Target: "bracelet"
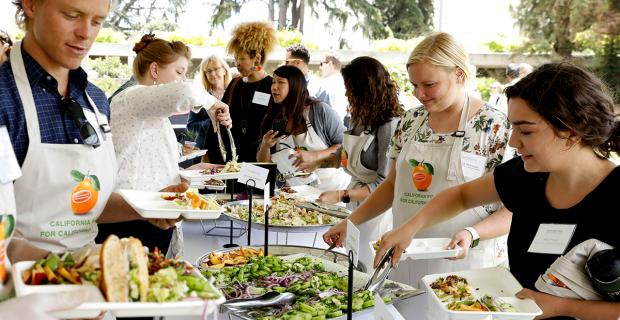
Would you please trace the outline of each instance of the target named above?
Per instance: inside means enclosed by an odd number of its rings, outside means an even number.
[[[472,242],[470,246],[470,248],[474,248],[475,247],[479,244],[480,238],[479,234],[475,228],[471,227],[467,227],[463,229],[467,231],[471,234],[472,238]]]

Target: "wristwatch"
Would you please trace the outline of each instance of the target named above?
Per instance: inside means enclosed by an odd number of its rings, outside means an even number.
[[[340,199],[341,202],[346,203],[350,203],[351,200],[349,195],[348,190],[344,190],[343,194]]]
[[[470,246],[470,248],[473,248],[479,245],[480,237],[477,231],[472,227],[467,227],[463,229],[467,231],[471,234],[472,238],[472,242]]]

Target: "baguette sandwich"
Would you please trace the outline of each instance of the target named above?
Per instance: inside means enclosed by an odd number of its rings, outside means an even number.
[[[146,302],[149,285],[148,262],[147,255],[140,240],[132,237],[120,239],[114,235],[110,235],[103,244],[100,255],[101,273],[101,277],[100,288],[108,302]]]

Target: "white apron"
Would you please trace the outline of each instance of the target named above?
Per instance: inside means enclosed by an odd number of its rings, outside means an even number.
[[[93,242],[98,230],[96,221],[103,210],[114,188],[116,168],[116,160],[110,131],[104,134],[99,125],[109,124],[90,97],[87,97],[95,112],[84,110],[85,116],[98,133],[101,145],[97,148],[83,144],[41,144],[40,128],[36,108],[21,55],[21,43],[17,43],[11,54],[11,65],[24,110],[29,140],[27,155],[22,165],[23,177],[17,180],[14,185],[16,197],[17,211],[20,215],[17,224],[17,230],[35,246],[55,252],[77,249]],[[71,174],[74,169],[85,175],[97,176],[101,190],[98,191],[89,186],[88,181],[76,182],[80,175]],[[98,195],[95,204],[94,194]]]
[[[297,135],[290,135],[276,146],[276,151],[272,156],[272,162],[276,163],[278,170],[282,173],[289,173],[293,161],[295,160],[287,158],[295,151],[291,148],[304,148],[308,151],[320,151],[329,148],[320,138],[313,128],[309,120],[309,108],[303,111],[307,127],[307,132]],[[287,179],[287,182],[290,186],[303,185],[307,184],[317,188],[322,191],[326,191],[341,190],[347,187],[351,178],[342,168],[319,168],[310,176],[305,178],[297,177]]]
[[[467,164],[462,156],[463,137],[456,137],[464,133],[469,112],[469,99],[466,97],[459,124],[459,130],[452,136],[446,136],[446,142],[441,144],[417,142],[412,138],[404,145],[397,159],[396,166],[396,180],[392,208],[394,216],[394,227],[400,226],[413,216],[438,193],[450,187],[466,182],[462,166]],[[470,249],[468,256],[464,259],[458,260],[437,259],[427,260],[408,260],[400,262],[398,268],[392,272],[390,279],[395,281],[417,286],[424,275],[495,266],[499,263],[496,254],[496,238],[491,240],[481,241],[477,247]],[[451,238],[453,234],[488,217],[486,210],[480,206],[466,211],[451,219],[424,229],[416,234],[415,238]],[[429,170],[420,168],[416,169],[411,165],[411,160],[422,162],[432,165],[434,173],[430,185],[428,185],[429,175],[422,172]],[[418,131],[424,118],[419,116],[412,126]],[[484,163],[469,163],[467,165],[484,165]],[[486,162],[486,158],[479,157],[481,162]],[[413,182],[417,178],[417,187]]]
[[[18,179],[21,173],[5,126],[0,127],[0,169],[0,200],[0,302],[10,297],[13,286],[10,270],[11,269],[10,262],[7,255],[7,248],[15,228],[16,210],[13,186],[13,180]]]
[[[350,183],[347,189],[357,188],[375,182],[378,176],[377,172],[364,167],[361,161],[361,155],[364,148],[369,139],[371,139],[371,135],[365,131],[359,136],[353,135],[345,133],[343,139],[343,147],[346,152],[347,160],[344,170],[352,177]],[[359,260],[365,265],[368,273],[373,273],[373,267],[374,253],[370,248],[369,243],[378,239],[385,233],[392,229],[393,218],[391,208],[380,215],[364,223],[357,225],[360,233]],[[347,204],[347,208],[353,211],[362,203],[354,200]]]

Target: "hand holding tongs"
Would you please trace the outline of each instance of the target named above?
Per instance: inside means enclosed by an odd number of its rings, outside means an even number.
[[[218,124],[216,131],[217,131],[218,142],[219,144],[220,152],[224,161],[226,162],[226,154],[227,154],[225,145],[222,138],[221,133],[220,125]],[[232,133],[229,127],[226,127],[227,133],[228,133],[229,141],[231,146],[232,158],[231,160],[236,162],[238,158],[237,157],[236,147]],[[222,110],[218,110],[218,114],[224,111],[222,111]]]
[[[390,248],[383,256],[377,268],[374,272],[372,276],[369,280],[365,287],[366,290],[373,292],[382,286],[385,281],[390,273],[394,268],[391,262],[392,253],[394,252],[394,248]],[[389,266],[385,267],[385,263],[389,262]]]

